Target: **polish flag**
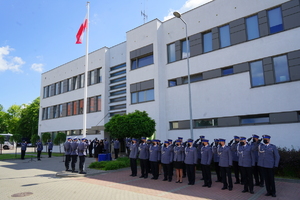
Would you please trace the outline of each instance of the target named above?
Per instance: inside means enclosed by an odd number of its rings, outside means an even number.
[[[86,30],[88,25],[88,21],[87,16],[86,16],[83,23],[81,25],[77,33],[76,38],[76,44],[82,44],[82,39],[84,31]]]

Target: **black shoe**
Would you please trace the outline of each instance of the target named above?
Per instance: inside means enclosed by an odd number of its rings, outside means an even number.
[[[264,187],[264,184],[260,184],[260,187]]]
[[[220,180],[216,180],[218,181],[214,181],[217,182],[222,182]]]
[[[147,179],[148,177],[149,176],[145,176],[144,179]]]
[[[133,174],[132,174],[128,176],[133,176]]]
[[[138,177],[140,178],[144,178],[143,174],[142,176]]]
[[[254,193],[253,189],[252,191],[250,191],[251,194],[255,194]]]
[[[78,173],[78,171],[72,170],[72,173]]]
[[[206,186],[209,188],[211,188],[211,185]]]
[[[260,186],[260,183],[255,183],[255,186]]]
[[[239,183],[241,182],[237,181],[233,184],[241,184]]]
[[[208,185],[202,185],[202,187],[208,187]]]
[[[229,188],[229,191],[232,191],[232,188]]]
[[[174,183],[179,183],[180,181],[179,180]]]
[[[265,196],[272,196],[270,195],[272,194],[269,193],[265,194]]]
[[[155,179],[155,177],[150,178],[153,179]]]
[[[248,192],[248,190],[243,190],[242,193],[244,193]]]
[[[38,159],[38,161],[41,161],[41,159]]]
[[[276,194],[272,194],[272,197],[276,197]]]
[[[164,177],[163,181],[167,181],[166,177],[165,179]]]
[[[168,182],[172,182],[172,179],[169,179]]]
[[[202,180],[204,180],[204,178],[199,179]]]
[[[227,188],[228,187],[225,187],[221,188],[221,190],[226,190]]]
[[[82,171],[80,172],[78,173],[80,174],[85,174],[87,173]]]

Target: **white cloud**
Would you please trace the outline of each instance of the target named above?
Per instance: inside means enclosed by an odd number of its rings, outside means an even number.
[[[35,63],[33,64],[32,64],[31,68],[29,69],[31,69],[38,72],[42,72],[43,71],[43,67],[44,65],[40,63]]]
[[[22,72],[22,70],[20,69],[25,62],[19,57],[12,57],[8,56],[10,52],[14,50],[15,49],[8,47],[10,46],[3,46],[5,47],[0,47],[0,72],[3,71],[10,70],[14,72]]]
[[[183,13],[194,8],[204,4],[213,0],[187,0],[183,6],[180,9],[176,10],[180,13]],[[164,17],[164,21],[168,20],[169,19],[174,17],[173,14],[173,13],[175,10],[171,8],[170,10],[169,8],[169,12],[168,15]]]

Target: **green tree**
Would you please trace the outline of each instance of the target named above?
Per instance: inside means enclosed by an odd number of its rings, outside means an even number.
[[[20,142],[21,142],[22,138],[23,137],[19,134],[14,134],[10,137],[10,141],[15,143],[15,148],[16,146],[15,151],[15,158],[17,155],[17,143]]]
[[[62,132],[58,132],[54,140],[54,144],[57,145],[59,145],[60,154],[61,152],[61,144],[65,142],[66,140],[66,134]]]
[[[122,115],[115,115],[111,118],[109,122],[104,125],[105,127],[105,131],[110,133],[111,136],[116,138],[120,138],[129,137],[133,138],[148,137],[152,136],[155,131],[155,121],[149,117],[147,112],[146,111],[142,111],[136,110],[135,112]]]
[[[2,151],[5,138],[3,135],[0,135],[0,156],[2,153]]]
[[[7,131],[6,116],[7,115],[5,111],[4,110],[3,106],[0,104],[0,133],[5,133],[9,132]]]
[[[16,105],[12,105],[11,108],[10,106],[4,116],[4,120],[7,128],[7,132],[8,132],[12,134],[18,134],[19,122],[22,109],[22,106]]]
[[[46,146],[46,153],[48,150],[47,151],[48,144],[48,140],[52,139],[51,138],[51,134],[48,132],[46,132],[42,134],[42,141]]]

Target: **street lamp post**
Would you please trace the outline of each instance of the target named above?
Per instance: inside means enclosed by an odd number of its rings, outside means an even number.
[[[173,12],[173,15],[177,18],[178,18],[185,24],[186,38],[186,42],[187,56],[187,60],[188,76],[188,85],[189,101],[189,106],[190,122],[190,134],[192,140],[193,138],[193,126],[192,109],[191,93],[190,78],[190,71],[189,60],[190,54],[188,38],[187,29],[187,23],[181,18],[181,14],[178,12]]]

